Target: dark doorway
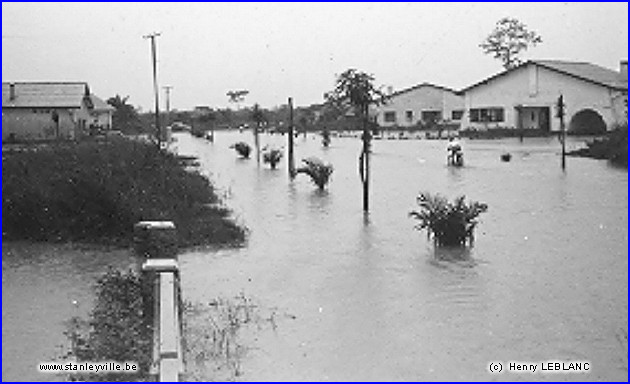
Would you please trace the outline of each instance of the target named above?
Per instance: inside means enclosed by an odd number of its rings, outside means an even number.
[[[595,135],[604,134],[606,131],[606,125],[600,114],[593,110],[589,109],[585,109],[576,113],[571,119],[568,130],[569,134],[580,135]]]

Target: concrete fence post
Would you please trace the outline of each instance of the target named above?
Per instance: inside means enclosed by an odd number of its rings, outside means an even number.
[[[148,291],[146,297],[153,297],[153,303],[148,303],[145,313],[152,313],[154,330],[153,343],[153,362],[150,373],[156,377],[160,382],[176,382],[183,373],[183,361],[181,323],[181,308],[179,267],[177,259],[177,236],[175,226],[172,222],[140,222],[134,226],[135,254],[141,264],[140,269],[145,286]]]

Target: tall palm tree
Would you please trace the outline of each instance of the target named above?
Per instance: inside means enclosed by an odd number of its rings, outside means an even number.
[[[360,158],[360,168],[361,180],[363,184],[363,208],[366,213],[369,209],[369,181],[370,163],[369,161],[371,136],[368,125],[368,111],[371,104],[379,105],[386,102],[386,95],[374,86],[374,76],[354,69],[349,69],[337,76],[335,88],[330,92],[325,94],[325,98],[328,104],[332,105],[338,109],[347,110],[359,116],[362,122],[363,134],[362,136],[363,144],[362,152]]]

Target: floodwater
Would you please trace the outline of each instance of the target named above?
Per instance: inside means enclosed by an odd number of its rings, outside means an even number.
[[[317,137],[297,138],[296,159],[318,156],[336,167],[328,190],[319,193],[304,174],[291,181],[286,172],[286,158],[275,172],[254,159],[241,161],[229,146],[240,140],[253,143],[250,133],[218,133],[214,144],[186,135],[177,135],[174,147],[180,154],[199,156],[200,170],[214,181],[238,220],[250,229],[249,242],[240,249],[198,250],[180,255],[184,299],[194,304],[207,303],[218,297],[248,296],[278,314],[273,329],[261,327],[255,337],[249,337],[238,380],[273,381],[371,380],[394,381],[488,380],[498,381],[549,380],[558,381],[627,380],[628,266],[627,250],[628,170],[612,168],[606,162],[580,158],[568,158],[566,173],[560,169],[559,145],[556,139],[464,141],[466,166],[460,169],[445,167],[445,142],[428,140],[385,140],[373,142],[371,209],[367,218],[362,213],[361,186],[357,171],[360,140],[355,138],[333,138],[331,148],[323,149]],[[415,232],[408,212],[416,208],[415,199],[419,191],[437,192],[452,198],[462,194],[489,205],[477,228],[475,247],[466,252],[436,251],[424,233]],[[489,373],[490,362],[501,362],[506,370],[509,362],[536,363],[564,361],[590,362],[588,373]],[[188,343],[196,343],[197,331],[209,324],[192,319],[188,331]],[[287,136],[262,136],[262,145],[283,146]],[[210,368],[194,377],[208,381],[217,377]],[[509,163],[499,161],[504,150],[514,155]]]
[[[64,361],[63,357],[69,350],[69,343],[64,333],[67,329],[72,316],[79,316],[85,319],[92,308],[94,294],[93,287],[96,281],[110,266],[117,269],[129,269],[133,263],[130,252],[125,250],[112,251],[93,247],[79,247],[71,245],[63,245],[20,243],[2,243],[2,381],[65,381],[65,376],[38,372],[38,363]]]

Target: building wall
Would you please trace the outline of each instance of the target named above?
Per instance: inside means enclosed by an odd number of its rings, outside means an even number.
[[[57,111],[59,118],[59,137],[63,139],[69,139],[71,140],[79,138],[87,132],[89,121],[89,112],[84,106],[76,109],[62,108],[3,108],[2,113],[2,140],[6,141],[12,138],[19,140],[50,140],[56,138],[56,125],[52,118],[52,114],[53,110]]]
[[[56,125],[52,119],[52,109],[3,108],[2,113],[2,136],[3,142],[12,138],[19,140],[47,140],[56,138]],[[59,116],[59,135],[63,138],[74,138],[75,125],[72,111],[67,109],[58,109],[57,112]]]
[[[91,111],[89,123],[94,125],[99,126],[106,130],[110,130],[112,126],[112,113],[109,111]]]
[[[565,105],[565,122],[567,126],[573,116],[580,111],[586,109],[591,109],[599,113],[609,128],[618,123],[627,122],[627,92],[619,92],[613,91],[606,87],[585,81],[531,64],[529,66],[517,69],[511,73],[491,80],[486,84],[478,86],[466,92],[464,97],[466,112],[462,122],[462,128],[485,129],[502,127],[515,128],[519,127],[519,115],[516,107],[532,108],[537,107],[549,107],[552,131],[560,131],[560,120],[555,117],[557,111],[556,104],[559,96],[563,94]],[[490,108],[501,107],[504,111],[504,122],[471,122],[471,109]],[[524,124],[522,128],[528,128],[529,124]]]
[[[422,121],[422,112],[433,111],[439,111],[442,115],[442,121],[450,121],[453,110],[463,110],[464,106],[463,98],[449,91],[430,86],[423,86],[416,89],[393,96],[386,105],[376,107],[377,123],[382,127],[411,127],[416,125]],[[396,118],[395,122],[385,120],[386,113],[391,113],[395,113]],[[410,120],[407,115],[408,110],[412,114]]]

